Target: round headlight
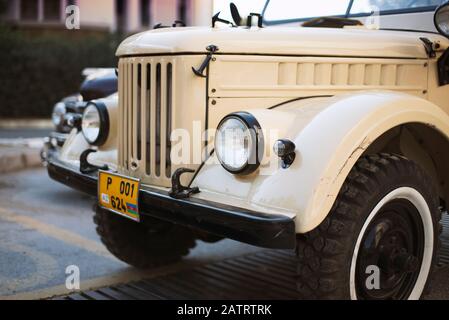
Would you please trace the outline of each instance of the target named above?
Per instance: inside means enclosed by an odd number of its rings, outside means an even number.
[[[219,161],[226,170],[234,174],[249,174],[255,171],[260,166],[260,162],[263,156],[263,135],[259,124],[252,114],[244,112],[238,112],[225,117],[220,123],[218,127],[215,139],[215,150]]]
[[[54,106],[52,114],[52,121],[55,126],[58,127],[62,125],[64,120],[64,117],[67,111],[66,108],[65,103],[61,102],[59,102]]]
[[[108,113],[106,107],[103,103],[97,102],[90,102],[86,107],[84,111],[81,125],[83,134],[88,143],[93,145],[100,146],[105,143],[108,135],[109,127],[109,118]]]

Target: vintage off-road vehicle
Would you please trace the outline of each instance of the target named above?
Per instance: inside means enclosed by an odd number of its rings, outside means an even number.
[[[84,111],[81,132],[74,129],[60,152],[50,155],[48,171],[52,178],[97,197],[96,222],[102,241],[114,255],[132,265],[145,268],[172,262],[187,254],[197,240],[212,241],[229,238],[258,246],[276,249],[296,249],[298,260],[297,286],[300,297],[338,299],[419,299],[426,288],[438,255],[441,216],[449,201],[449,43],[449,6],[441,5],[435,13],[435,23],[441,35],[430,26],[439,1],[376,1],[393,7],[380,8],[380,19],[392,17],[407,28],[417,24],[424,25],[420,31],[371,29],[354,20],[369,15],[351,10],[359,1],[348,1],[342,15],[330,12],[333,17],[308,20],[303,27],[265,27],[277,22],[268,19],[274,0],[266,2],[264,16],[252,14],[243,19],[233,6],[233,23],[215,15],[212,28],[165,28],[137,34],[124,41],[118,49],[119,65],[119,97],[91,101]],[[328,1],[331,6],[346,1]],[[284,6],[292,16],[292,8]],[[376,285],[376,270],[380,275]],[[413,20],[404,18],[409,13]],[[391,29],[392,19],[386,25]]]

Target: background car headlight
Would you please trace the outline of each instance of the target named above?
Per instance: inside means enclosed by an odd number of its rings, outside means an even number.
[[[263,136],[260,125],[252,114],[245,112],[239,112],[226,116],[220,123],[218,127],[215,139],[215,150],[218,159],[224,168],[228,171],[234,174],[249,174],[257,170],[260,165],[264,150],[264,143]]]
[[[63,124],[64,120],[64,116],[65,116],[67,112],[65,104],[66,103],[60,102],[54,106],[52,114],[52,120],[53,124],[57,127],[59,127]]]
[[[99,146],[103,145],[106,141],[109,133],[109,118],[106,106],[102,103],[98,101],[90,102],[86,107],[84,111],[81,125],[83,134],[88,143],[94,145]]]

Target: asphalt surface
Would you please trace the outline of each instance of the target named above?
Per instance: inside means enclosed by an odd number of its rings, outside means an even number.
[[[174,265],[149,271],[139,271],[114,258],[102,245],[95,231],[91,208],[95,200],[61,185],[49,179],[44,169],[35,169],[14,174],[0,175],[0,299],[42,299],[71,292],[65,287],[66,277],[66,267],[74,265],[80,269],[81,290],[86,290],[168,275],[191,269],[197,266],[263,251],[262,249],[228,240],[213,244],[206,244],[198,241],[197,246],[183,261]],[[438,271],[431,290],[425,299],[449,299],[449,267]]]
[[[225,240],[215,244],[208,244],[198,241],[197,246],[182,262],[172,266],[149,271],[139,271],[114,258],[102,245],[96,233],[92,218],[92,205],[95,200],[50,180],[44,169],[38,169],[0,176],[0,300],[12,295],[16,298],[45,298],[70,292],[65,287],[66,276],[65,271],[68,266],[75,265],[79,267],[81,280],[81,290],[135,280],[173,272],[203,264],[259,251],[261,249],[229,240]]]

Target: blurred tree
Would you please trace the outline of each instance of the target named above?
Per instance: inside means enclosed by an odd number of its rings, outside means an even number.
[[[0,16],[1,16],[6,12],[8,4],[7,2],[9,1],[5,0],[0,0]]]
[[[48,117],[51,113],[54,104],[66,96],[78,92],[80,84],[83,79],[81,74],[83,69],[87,67],[114,67],[117,63],[115,52],[120,40],[117,36],[112,34],[88,35],[81,37],[72,37],[65,34],[45,34],[37,36],[30,36],[21,31],[2,26],[0,28],[0,117]]]

